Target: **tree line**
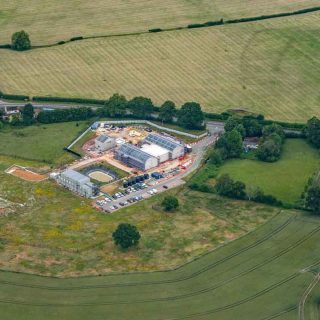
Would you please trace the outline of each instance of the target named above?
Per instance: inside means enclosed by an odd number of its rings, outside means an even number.
[[[167,29],[157,28],[153,28],[146,31],[139,32],[131,34],[136,35],[146,33],[146,32],[153,33],[163,32],[163,31],[199,28],[204,28],[213,26],[217,26],[225,24],[237,24],[247,22],[251,22],[282,17],[305,14],[306,13],[316,12],[320,10],[320,6],[314,6],[316,7],[311,7],[288,12],[284,12],[266,15],[255,16],[251,17],[246,17],[235,19],[225,19],[221,18],[217,20],[209,21],[202,23],[196,23],[190,24],[185,27],[179,27]],[[28,33],[23,30],[13,34],[11,40],[11,45],[9,44],[0,45],[0,48],[9,48],[20,51],[27,50],[31,49],[31,43],[30,38]],[[97,38],[96,36],[88,37],[80,36],[76,36],[66,40],[61,40],[54,44],[46,45],[46,47],[65,44],[65,43],[84,39]]]
[[[182,105],[180,109],[177,109],[175,104],[171,101],[167,101],[159,107],[155,106],[150,98],[138,97],[128,100],[123,95],[115,94],[105,102],[104,106],[94,110],[90,107],[67,108],[48,110],[42,110],[36,115],[33,104],[27,103],[21,110],[21,115],[12,116],[9,123],[14,126],[30,125],[37,122],[46,124],[64,122],[86,120],[95,117],[125,118],[126,117],[140,119],[154,119],[162,121],[164,123],[176,123],[186,129],[204,129],[204,116],[200,104],[193,102],[188,102]]]

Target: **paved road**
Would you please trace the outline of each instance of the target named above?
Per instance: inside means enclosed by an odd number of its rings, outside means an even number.
[[[34,107],[39,108],[49,108],[56,109],[75,108],[82,107],[85,105],[77,104],[69,104],[49,103],[44,103],[30,102]],[[29,103],[28,101],[24,102],[18,102],[16,103],[12,102],[8,102],[1,100],[0,101],[0,109],[4,109],[7,106],[12,106],[21,107],[25,106],[25,104]],[[96,107],[98,106],[93,106],[89,105],[92,107]]]
[[[193,153],[195,157],[191,165],[186,169],[181,171],[178,175],[163,179],[159,180],[155,185],[149,186],[143,190],[139,190],[135,192],[120,198],[121,199],[114,200],[102,206],[102,209],[108,212],[115,211],[109,207],[116,205],[120,210],[121,206],[118,203],[127,201],[130,198],[137,196],[141,196],[145,199],[149,198],[153,196],[148,193],[151,189],[156,189],[159,193],[167,190],[181,185],[185,183],[184,178],[199,167],[202,161],[204,155],[207,149],[210,145],[214,144],[218,136],[217,132],[217,128],[215,124],[210,124],[212,125],[208,125],[208,130],[210,134],[203,139],[193,145]],[[134,204],[135,203],[130,203],[126,206]]]

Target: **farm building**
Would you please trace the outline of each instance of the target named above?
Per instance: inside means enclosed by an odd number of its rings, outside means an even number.
[[[158,134],[152,133],[147,136],[144,141],[145,143],[158,145],[159,146],[169,151],[169,158],[170,160],[178,158],[184,155],[185,153],[185,148],[183,144],[169,137],[166,137]]]
[[[117,151],[115,156],[117,160],[119,160],[123,162],[127,165],[131,167],[134,167],[144,171],[158,166],[158,159],[155,157],[145,152],[139,148],[133,145],[129,144],[123,144]]]
[[[99,135],[95,140],[95,148],[99,150],[100,151],[106,151],[114,147],[115,147],[116,143],[115,144],[115,139],[106,135]]]
[[[157,158],[159,163],[162,163],[169,160],[169,151],[166,149],[165,149],[158,145],[154,144],[143,144],[141,148],[141,150]]]
[[[71,169],[68,169],[55,176],[56,181],[63,186],[68,189],[82,196],[89,198],[94,196],[97,195],[98,191],[98,187],[90,181],[90,178],[78,172]]]

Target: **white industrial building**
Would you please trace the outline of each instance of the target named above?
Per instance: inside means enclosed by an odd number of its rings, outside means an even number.
[[[167,150],[169,154],[169,159],[171,160],[184,156],[185,152],[185,145],[174,139],[169,137],[163,136],[159,134],[152,133],[147,136],[144,140],[144,142],[151,145],[154,144],[161,147],[162,148]]]
[[[143,171],[145,171],[153,168],[158,166],[158,162],[159,163],[157,158],[145,152],[141,149],[133,145],[129,144],[123,144],[117,151],[115,155],[116,159],[117,159],[123,162],[128,166],[137,168]]]
[[[100,151],[106,151],[114,147],[115,147],[116,143],[115,139],[106,135],[99,135],[95,140],[95,148]]]
[[[141,146],[141,150],[148,154],[149,154],[157,158],[159,163],[162,163],[168,161],[170,156],[168,150],[158,145],[154,144],[144,144]]]
[[[90,181],[90,178],[78,172],[71,169],[68,169],[64,171],[63,172],[53,176],[59,184],[72,191],[80,195],[85,197],[90,198],[98,194],[99,190],[97,186]]]

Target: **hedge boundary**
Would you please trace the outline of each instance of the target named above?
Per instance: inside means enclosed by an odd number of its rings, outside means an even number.
[[[71,104],[74,103],[79,104],[94,105],[102,107],[105,103],[107,99],[103,100],[101,99],[79,98],[57,97],[36,96],[32,97],[25,95],[7,94],[0,92],[0,99],[13,100],[17,101],[30,102],[44,102],[63,103],[67,103]],[[284,122],[282,121],[261,119],[261,115],[256,116],[252,115],[247,117],[255,119],[262,125],[266,125],[277,124],[287,129],[303,130],[307,124],[304,123]],[[225,122],[233,114],[229,112],[215,113],[203,112],[206,120],[216,120],[221,122]],[[160,108],[158,106],[154,106],[154,112],[159,112]]]
[[[74,36],[67,40],[61,40],[55,43],[44,45],[31,46],[31,50],[34,49],[45,48],[62,45],[76,41],[80,41],[85,40],[99,38],[108,38],[115,37],[128,36],[141,35],[151,33],[157,33],[197,28],[203,28],[214,27],[222,25],[233,24],[237,24],[250,22],[254,22],[262,20],[266,20],[278,18],[305,14],[320,11],[320,6],[317,6],[293,11],[264,15],[234,19],[224,20],[224,18],[217,20],[209,21],[202,23],[193,23],[183,27],[163,28],[158,27],[156,28],[152,28],[146,31],[128,33],[114,34],[105,35],[97,36],[99,35],[85,36]],[[0,49],[7,49],[11,50],[11,44],[0,44]]]

